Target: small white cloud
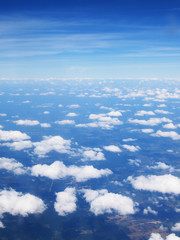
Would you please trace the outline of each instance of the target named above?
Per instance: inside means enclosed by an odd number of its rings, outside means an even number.
[[[18,151],[25,149],[32,148],[33,145],[31,141],[27,140],[29,141],[24,141],[10,142],[5,143],[1,144],[1,145],[9,147],[13,150]]]
[[[130,181],[134,188],[140,190],[155,191],[163,193],[167,193],[180,194],[180,179],[177,177],[170,174],[165,174],[167,175],[159,175],[161,176],[155,175],[141,176],[135,178],[131,177],[128,177],[129,182]]]
[[[135,205],[131,198],[124,196],[120,194],[110,193],[105,189],[99,190],[95,190],[85,189],[81,191],[84,193],[84,197],[86,200],[90,205],[90,211],[94,213],[96,215],[115,212],[121,215],[134,214],[135,212]]]
[[[166,164],[162,162],[157,162],[155,166],[147,167],[150,169],[157,169],[168,170],[172,172],[174,169],[173,167]]]
[[[61,104],[59,104],[58,107],[63,107],[63,105]]]
[[[128,163],[131,165],[140,166],[141,162],[141,160],[139,159],[128,159]]]
[[[131,123],[133,123],[142,125],[155,126],[161,123],[166,122],[171,122],[173,121],[167,118],[163,117],[164,118],[151,118],[148,120],[131,119],[127,120]]]
[[[82,155],[82,160],[85,161],[98,161],[105,160],[104,154],[103,154],[101,149],[99,148],[84,148],[81,150],[80,151]]]
[[[29,194],[23,194],[20,192],[16,192],[16,191],[12,189],[10,190],[4,190],[0,191],[0,207],[1,205],[0,212],[0,217],[3,218],[4,213],[8,213],[14,216],[16,215],[27,216],[30,214],[36,214],[44,212],[46,208],[46,206],[43,201],[39,198],[33,195]],[[2,225],[1,223],[1,227],[5,227]]]
[[[110,146],[106,146],[102,147],[107,151],[114,152],[121,152],[121,150],[118,146],[112,145],[108,145]]]
[[[49,111],[45,111],[42,113],[46,114],[50,114],[50,112]]]
[[[168,137],[174,140],[179,140],[180,139],[180,135],[178,134],[174,131],[164,132],[160,130],[159,130],[155,133],[150,135],[157,137]]]
[[[57,121],[54,123],[61,125],[71,125],[75,124],[75,121],[73,120],[60,120],[62,121]]]
[[[4,117],[8,115],[4,113],[0,113],[0,116]]]
[[[69,113],[65,116],[70,117],[75,117],[79,115],[73,112],[71,112]]]
[[[70,153],[71,147],[71,140],[66,140],[59,136],[51,136],[47,137],[44,137],[44,141],[43,139],[42,141],[33,143],[34,147],[35,145],[34,154],[36,154],[40,157],[44,157],[45,155],[51,151],[55,151],[61,153]]]
[[[146,214],[150,213],[154,215],[157,215],[158,213],[158,212],[154,210],[149,206],[145,209],[144,208],[143,214],[148,215]]]
[[[155,131],[152,129],[142,129],[140,130],[144,133],[151,133]]]
[[[126,139],[122,139],[123,142],[135,141],[137,140],[132,138],[128,138]]]
[[[175,231],[180,231],[180,222],[178,223],[176,223],[171,229],[171,230],[177,232]]]
[[[135,152],[140,150],[140,147],[138,146],[136,146],[124,144],[125,145],[122,145],[124,148],[132,152]]]
[[[158,109],[154,111],[157,113],[164,114],[170,114],[172,113],[164,110]]]
[[[62,192],[60,192],[56,193],[56,201],[54,205],[55,211],[61,216],[65,216],[75,211],[76,209],[76,201],[77,201],[75,188],[67,188]]]
[[[18,175],[23,174],[27,173],[26,172],[26,170],[21,163],[12,158],[7,158],[4,157],[0,158],[0,169],[7,169],[5,170],[11,171]]]
[[[117,117],[122,116],[122,113],[119,111],[112,111],[106,114],[109,116]]]
[[[31,169],[32,175],[38,177],[38,176],[47,177],[51,179],[59,179],[64,178],[70,176],[75,178],[77,182],[82,182],[95,178],[99,178],[103,176],[107,176],[113,173],[112,172],[112,171],[108,169],[101,169],[99,170],[95,168],[92,166],[86,166],[88,165],[78,167],[78,166],[73,165],[66,167],[62,162],[58,161],[57,161],[49,165],[45,165],[47,164],[41,165],[42,164],[34,165]]]
[[[18,121],[12,121],[17,124],[15,125],[19,125],[32,126],[38,125],[41,123],[39,121],[35,120],[16,120]]]
[[[30,139],[30,137],[26,134],[19,131],[8,131],[0,130],[0,141],[20,141],[28,139]]]
[[[51,127],[51,124],[47,123],[41,123],[40,126],[44,128],[48,128]]]
[[[168,107],[164,104],[161,104],[156,107]]]
[[[138,116],[151,115],[155,115],[155,113],[151,111],[147,111],[141,110],[142,111],[139,111],[134,115]]]

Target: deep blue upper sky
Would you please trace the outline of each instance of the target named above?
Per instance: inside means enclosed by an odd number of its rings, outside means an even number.
[[[0,78],[49,78],[53,77],[58,78],[84,77],[101,78],[150,78],[154,77],[161,78],[178,78],[180,74],[179,66],[180,48],[180,2],[176,0],[169,1],[114,0],[110,1],[68,0],[64,1],[60,0],[48,1],[23,1],[25,0],[13,1],[8,0],[0,2],[0,64],[1,74]]]

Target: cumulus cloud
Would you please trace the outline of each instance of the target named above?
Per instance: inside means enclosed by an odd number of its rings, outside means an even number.
[[[161,237],[162,236],[158,233],[152,233],[149,239],[150,240],[180,240],[180,238],[173,233],[168,235],[165,239]]]
[[[19,151],[25,149],[32,148],[33,144],[31,141],[28,140],[26,141],[9,142],[1,144],[1,145],[9,147],[13,150]]]
[[[155,166],[147,167],[150,169],[157,169],[168,170],[172,172],[174,169],[173,167],[166,164],[162,162],[157,162]]]
[[[144,133],[151,133],[155,131],[152,129],[142,129],[140,130]]]
[[[121,150],[118,146],[112,145],[108,145],[110,146],[106,146],[102,147],[107,151],[114,152],[121,152]]]
[[[98,161],[105,160],[104,154],[103,154],[101,149],[99,148],[82,148],[82,150],[79,150],[82,155],[82,160],[85,161]]]
[[[16,120],[18,121],[12,121],[17,124],[15,125],[19,125],[32,126],[38,125],[41,123],[39,121],[35,120]]]
[[[138,146],[136,146],[124,144],[125,145],[122,145],[124,148],[132,152],[135,152],[140,150],[140,147]]]
[[[180,222],[178,223],[177,223],[170,229],[173,231],[180,231]]]
[[[21,141],[25,140],[30,139],[30,138],[31,137],[26,134],[19,131],[10,131],[0,130],[0,141]]]
[[[115,125],[120,125],[124,123],[118,119],[119,118],[109,116],[108,114],[90,114],[89,116],[89,120],[90,119],[94,121],[90,123],[81,124],[77,124],[76,127],[91,127],[96,128],[100,127],[100,128],[108,130],[112,129]]]
[[[167,193],[180,194],[180,178],[177,177],[170,174],[165,174],[167,175],[162,175],[158,176],[158,175],[139,176],[135,178],[131,177],[133,176],[128,177],[128,179],[135,189],[141,190],[154,191],[160,192],[163,193]]]
[[[69,113],[65,116],[71,117],[75,117],[79,114],[73,113],[75,112],[71,112]]]
[[[170,114],[172,113],[164,110],[158,109],[154,111],[157,113],[164,114]]]
[[[41,123],[40,126],[44,128],[48,128],[52,126],[48,123]]]
[[[72,188],[68,187],[62,192],[60,192],[56,193],[56,201],[54,205],[55,211],[61,216],[65,216],[75,211],[76,209],[76,201],[77,201],[75,188]]]
[[[90,205],[90,211],[94,213],[96,215],[115,212],[122,215],[133,214],[135,213],[135,205],[131,198],[124,196],[120,194],[110,193],[105,189],[99,190],[98,190],[85,189],[81,191],[84,193],[84,197],[86,200]]]
[[[31,174],[34,176],[39,177],[37,176],[47,177],[51,179],[59,179],[64,178],[70,176],[75,178],[77,182],[82,182],[95,178],[99,178],[103,176],[107,176],[113,173],[112,172],[112,171],[108,169],[101,169],[99,170],[95,168],[92,166],[86,166],[88,165],[78,167],[78,166],[73,165],[66,167],[63,163],[59,161],[56,161],[50,165],[45,165],[47,164],[41,165],[42,164],[34,165],[31,169]]]
[[[172,123],[167,124],[163,125],[163,128],[170,129],[176,129],[177,127]]]
[[[154,215],[157,215],[158,213],[158,212],[154,210],[149,206],[145,209],[144,208],[143,214],[148,215],[146,214],[150,213]]]
[[[122,139],[123,142],[135,141],[137,140],[132,138],[128,138],[126,139]]]
[[[119,111],[112,111],[106,114],[110,116],[117,117],[122,116],[122,113]]]
[[[131,165],[140,166],[141,162],[141,160],[139,159],[128,159],[128,163]]]
[[[173,121],[167,118],[163,117],[164,118],[151,118],[148,120],[131,119],[127,120],[131,123],[133,123],[142,125],[155,126],[161,123],[166,122],[171,122]]]
[[[79,108],[81,106],[78,104],[71,104],[73,105],[68,105],[68,108]]]
[[[147,111],[141,110],[142,111],[139,111],[134,115],[138,116],[151,115],[155,115],[155,113],[151,111]]]
[[[5,170],[11,171],[18,175],[23,174],[27,173],[26,172],[26,170],[21,163],[12,158],[7,158],[4,157],[0,158],[0,169],[7,169]]]
[[[61,153],[70,153],[71,147],[71,140],[66,140],[59,136],[45,136],[43,141],[33,143],[34,147],[35,145],[34,154],[36,154],[40,157],[44,157],[45,155],[51,151],[55,151]]]
[[[43,201],[39,198],[33,195],[29,194],[23,194],[20,192],[16,192],[15,190],[11,189],[9,190],[4,190],[0,191],[0,218],[3,218],[4,213],[8,213],[15,216],[16,215],[27,216],[30,214],[36,214],[44,212],[46,208],[46,206]],[[1,227],[4,227],[1,221]]]
[[[73,120],[63,120],[59,121],[55,121],[56,124],[63,125],[71,125],[75,124],[75,121]]]
[[[159,130],[155,133],[150,135],[157,137],[168,137],[174,140],[179,140],[180,139],[180,135],[178,134],[174,131],[164,132],[160,130]]]

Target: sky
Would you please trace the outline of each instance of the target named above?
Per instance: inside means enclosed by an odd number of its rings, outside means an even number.
[[[8,0],[0,2],[0,79],[55,79],[90,78],[95,79],[122,78],[129,79],[127,78],[176,79],[180,79],[180,43],[179,39],[180,35],[180,2],[177,0],[154,0],[150,1],[138,0],[95,0],[45,0],[28,1],[20,0]]]

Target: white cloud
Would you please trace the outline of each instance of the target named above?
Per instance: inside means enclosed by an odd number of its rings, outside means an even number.
[[[158,109],[154,111],[157,113],[164,114],[170,114],[172,113],[164,110]]]
[[[73,113],[75,112],[71,112],[69,113],[65,116],[71,117],[75,117],[79,114]]]
[[[51,151],[55,151],[61,153],[70,153],[71,147],[71,140],[66,140],[59,136],[48,136],[50,137],[45,136],[43,141],[33,143],[34,147],[35,145],[34,153],[38,155],[39,157],[43,157],[48,153]]]
[[[128,159],[128,163],[131,165],[140,166],[141,162],[141,160],[139,159]]]
[[[178,223],[177,223],[170,229],[173,231],[180,231],[180,222]]]
[[[124,196],[120,194],[110,193],[105,189],[99,190],[95,190],[85,189],[81,191],[84,193],[84,197],[86,200],[86,201],[90,203],[90,211],[94,213],[96,215],[107,213],[117,212],[117,213],[121,215],[134,214],[135,212],[135,205],[131,198]]]
[[[4,113],[0,113],[0,116],[4,117],[8,115]]]
[[[177,127],[172,123],[167,124],[163,125],[163,128],[170,129],[176,129]]]
[[[77,182],[82,182],[95,178],[99,178],[103,176],[107,176],[113,173],[108,169],[101,169],[99,170],[95,168],[92,166],[86,166],[88,165],[78,167],[78,166],[73,165],[66,167],[63,163],[59,161],[56,161],[50,165],[45,165],[47,164],[41,165],[42,164],[34,165],[31,169],[32,175],[38,177],[38,176],[42,176],[47,177],[53,179],[59,179],[71,176],[75,178]]]
[[[180,135],[175,132],[175,131],[164,132],[160,130],[159,130],[155,133],[150,135],[157,137],[169,137],[174,140],[179,140],[180,139]]]
[[[3,218],[4,213],[8,213],[15,216],[16,215],[28,216],[30,214],[36,214],[44,212],[46,208],[46,206],[43,201],[39,198],[33,195],[29,194],[24,194],[24,195],[20,192],[16,192],[16,191],[12,189],[10,190],[4,190],[0,191],[0,218]],[[2,225],[1,223],[1,227],[5,227]]]
[[[106,114],[109,116],[117,117],[122,116],[122,113],[119,111],[112,111]]]
[[[75,121],[73,120],[60,120],[62,121],[57,121],[54,123],[61,125],[71,125],[75,124]]]
[[[26,134],[19,131],[10,131],[0,130],[0,141],[20,141],[28,139],[31,139],[29,138],[31,137]]]
[[[103,154],[101,149],[99,148],[82,148],[82,150],[80,150],[80,152],[82,155],[82,160],[85,161],[98,161],[105,160],[104,154]]]
[[[74,212],[76,209],[76,201],[77,201],[75,188],[71,188],[67,187],[63,192],[60,192],[56,193],[56,201],[54,205],[54,207],[59,216],[65,216],[70,213]]]
[[[108,145],[110,146],[106,146],[102,147],[107,151],[114,152],[121,152],[121,150],[118,146],[112,145]]]
[[[135,141],[137,140],[132,138],[128,138],[126,139],[122,139],[123,142]]]
[[[140,150],[140,147],[138,146],[136,146],[124,144],[125,145],[122,145],[124,148],[132,152],[135,152]]]
[[[151,111],[147,111],[141,110],[142,111],[139,111],[134,115],[138,116],[151,115],[155,115],[155,113]]]
[[[58,107],[63,107],[63,105],[61,104],[59,104]]]
[[[168,107],[164,104],[160,104],[160,105],[157,106],[159,107]]]
[[[52,126],[48,123],[41,123],[40,126],[44,128],[48,128]]]
[[[168,235],[168,237],[167,235],[165,239],[161,237],[162,236],[158,233],[152,233],[149,239],[150,240],[180,240],[180,238],[173,233]]]
[[[157,162],[155,166],[147,167],[150,169],[157,169],[168,170],[172,172],[174,169],[173,167],[166,164],[162,162]]]
[[[159,175],[161,176],[155,175],[141,176],[134,178],[132,176],[128,177],[129,182],[130,181],[134,188],[140,190],[155,191],[163,193],[169,193],[180,194],[180,178],[177,177],[170,174],[165,174],[167,175]]]
[[[5,143],[1,144],[1,145],[9,147],[13,150],[19,151],[25,149],[32,148],[33,144],[32,142],[28,140],[29,141],[24,141],[10,142]]]
[[[154,215],[157,215],[158,213],[158,212],[154,210],[149,206],[145,209],[144,208],[143,214],[148,215],[146,214],[150,213]]]
[[[12,158],[7,158],[4,157],[0,158],[0,169],[7,169],[5,170],[11,171],[18,175],[23,174],[27,173],[26,172],[26,170],[21,163]]]
[[[140,130],[144,133],[151,133],[155,131],[152,129],[142,129]]]
[[[127,120],[131,123],[133,123],[143,125],[155,126],[163,122],[173,122],[169,119],[164,117],[162,118],[151,118],[148,120],[131,119]]]
[[[42,113],[46,114],[50,114],[50,112],[49,111],[45,111]]]
[[[16,120],[18,121],[12,121],[17,124],[15,125],[19,125],[32,126],[38,125],[41,123],[39,121],[35,120]]]

